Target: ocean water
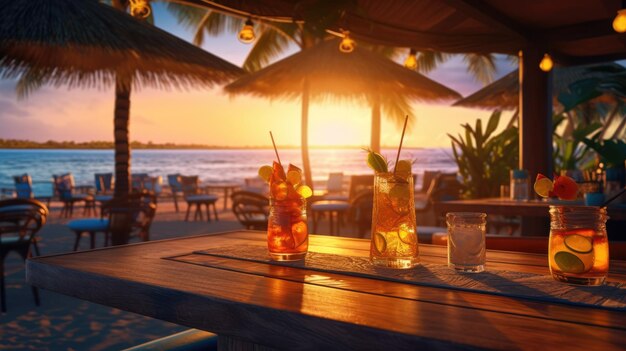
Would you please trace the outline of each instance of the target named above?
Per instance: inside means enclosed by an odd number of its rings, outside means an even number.
[[[131,172],[163,176],[165,184],[167,174],[180,173],[186,175],[197,175],[205,182],[225,182],[244,183],[244,178],[256,176],[258,168],[262,165],[271,163],[275,157],[273,149],[235,150],[133,150],[131,158]],[[112,150],[14,150],[0,149],[0,188],[13,188],[12,176],[27,173],[33,178],[35,194],[43,196],[52,194],[51,178],[53,174],[61,174],[70,172],[74,175],[77,185],[94,185],[94,173],[114,172],[114,155]],[[342,172],[347,175],[372,173],[365,163],[366,152],[359,149],[311,149],[310,155],[314,181],[326,180],[330,172]],[[452,158],[450,150],[445,148],[404,149],[400,158],[410,158],[415,161],[413,171],[418,174],[417,185],[421,184],[421,176],[425,170],[437,170],[456,173],[457,167]],[[290,162],[300,167],[302,163],[299,149],[294,149],[280,150],[281,161],[285,165]],[[395,159],[395,150],[387,149],[381,152],[391,160]]]

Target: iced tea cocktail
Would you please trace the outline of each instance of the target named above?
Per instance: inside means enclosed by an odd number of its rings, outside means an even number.
[[[308,234],[306,208],[306,198],[311,196],[311,190],[308,186],[301,184],[301,169],[289,164],[288,173],[284,172],[283,167],[275,161],[271,170],[264,166],[258,171],[261,177],[269,180],[270,190],[270,207],[268,223],[268,249],[271,259],[279,261],[287,261],[304,259],[308,250]]]
[[[408,171],[398,172],[377,172],[375,176],[373,212],[372,219],[372,233],[370,255],[371,260],[374,265],[392,268],[411,268],[419,264],[419,257],[415,214],[413,177],[410,171],[410,162],[408,162]]]
[[[609,252],[607,235],[605,226],[607,218],[605,208],[586,206],[550,206],[551,226],[549,244],[549,265],[551,273],[554,279],[571,284],[588,285],[602,285],[607,276],[609,268]]]

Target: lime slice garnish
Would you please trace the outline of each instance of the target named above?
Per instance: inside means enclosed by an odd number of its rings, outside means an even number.
[[[412,162],[409,160],[399,160],[395,168],[395,173],[398,174],[411,174],[412,170]]]
[[[581,235],[576,234],[572,234],[565,237],[564,242],[566,247],[572,251],[578,253],[583,253],[581,254],[590,253],[593,249],[593,245],[590,239]]]
[[[259,177],[263,179],[265,182],[269,182],[272,174],[273,173],[273,169],[271,166],[265,165],[261,167],[260,167],[258,171],[258,173]]]
[[[553,190],[553,183],[550,179],[546,178],[540,178],[535,181],[534,185],[534,189],[536,193],[540,196],[545,198],[549,197],[549,193]]]
[[[308,198],[312,196],[313,193],[311,188],[306,185],[300,185],[296,190],[297,193],[304,198]]]
[[[292,170],[287,173],[287,181],[293,185],[295,186],[301,182],[301,174],[300,172],[295,170]]]
[[[411,245],[415,245],[417,241],[416,235],[414,231],[406,225],[402,224],[404,225],[401,225],[398,232],[398,236],[401,242]]]
[[[556,263],[561,270],[566,273],[581,273],[585,272],[585,266],[583,262],[580,258],[573,254],[565,251],[560,251],[555,254],[554,259]]]
[[[402,200],[407,201],[410,197],[410,191],[409,184],[396,184],[391,188],[389,192],[389,196],[394,199]]]
[[[385,238],[381,233],[375,233],[374,236],[374,242],[375,248],[378,253],[382,254],[386,251],[387,247],[386,239]]]

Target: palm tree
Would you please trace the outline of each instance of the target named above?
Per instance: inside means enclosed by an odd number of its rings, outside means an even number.
[[[325,32],[320,35],[320,31],[301,23],[260,23],[257,29],[260,33],[242,66],[246,71],[253,72],[265,67],[270,61],[283,53],[291,44],[295,44],[302,50],[310,48],[322,39]],[[227,31],[234,34],[238,32],[244,23],[242,19],[230,17],[207,9],[192,7],[170,2],[167,9],[177,16],[179,23],[195,30],[193,42],[197,45],[203,45],[205,34],[218,35]],[[380,109],[381,105],[386,115],[395,120],[401,125],[407,112],[412,117],[411,106],[403,96],[399,95],[393,99],[388,96],[383,101],[379,99],[371,102],[372,111],[371,149],[380,151]],[[308,117],[310,97],[308,83],[305,81],[302,87],[301,140],[301,151],[306,183],[313,187],[309,155],[308,140]],[[379,52],[386,49],[377,48]]]
[[[207,52],[201,50],[161,30],[128,18],[118,10],[124,10],[128,4],[126,0],[116,0],[112,3],[117,9],[92,1],[78,3],[72,0],[56,0],[53,6],[39,6],[47,0],[20,1],[0,0],[3,10],[0,15],[0,78],[21,78],[18,88],[21,96],[42,84],[93,87],[115,83],[115,167],[117,180],[115,198],[123,200],[129,191],[129,180],[130,150],[128,138],[130,95],[132,85],[160,87],[213,86],[217,83],[223,83],[243,73],[241,69]],[[113,231],[113,244],[124,243],[128,233]]]
[[[243,68],[250,72],[256,71],[268,64],[270,60],[282,54],[290,44],[294,43],[304,50],[312,46],[326,34],[321,27],[306,21],[303,23],[262,23],[259,27],[260,34],[257,39],[243,64]],[[237,33],[244,23],[244,19],[227,16],[204,8],[192,7],[175,3],[168,3],[168,10],[177,16],[179,23],[195,31],[193,42],[197,45],[202,45],[205,34],[218,35],[226,32]],[[410,104],[405,97],[398,95],[393,97],[388,96],[383,100],[379,97],[374,97],[370,104],[372,109],[370,149],[380,151],[381,120],[380,109],[381,105],[387,117],[393,119],[399,126],[403,123],[405,115],[409,115],[412,122],[414,118]],[[301,150],[306,183],[313,187],[308,148],[308,122],[309,88],[307,82],[303,84],[301,124]],[[468,70],[481,82],[490,83],[495,72],[494,56],[490,55],[466,54],[464,58],[468,65]],[[435,68],[438,63],[449,59],[451,55],[433,52],[420,52],[418,58],[419,70],[425,73]],[[399,50],[392,48],[372,45],[371,50],[390,56],[399,55]],[[328,21],[329,14],[324,14],[324,20]],[[314,19],[316,14],[311,15]]]
[[[130,190],[130,154],[129,131],[130,101],[130,96],[132,88],[132,76],[120,74],[117,74],[115,80],[114,126],[115,183],[114,197],[119,198],[128,194]],[[16,87],[18,98],[23,98],[42,86],[45,82],[46,77],[37,73],[37,71],[29,71],[19,77]],[[126,0],[112,0],[110,5],[118,10],[126,12],[130,3]]]

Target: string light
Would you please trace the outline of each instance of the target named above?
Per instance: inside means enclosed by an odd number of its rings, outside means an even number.
[[[149,17],[152,11],[150,5],[149,0],[130,0],[130,12],[131,16],[136,17],[134,18],[144,19]]]
[[[404,67],[411,70],[416,70],[418,66],[418,64],[416,56],[416,50],[414,49],[410,49],[409,55],[407,57],[404,62]]]
[[[239,41],[246,44],[252,43],[255,39],[256,37],[254,31],[253,23],[251,19],[248,19],[239,33],[238,36]]]
[[[617,11],[617,14],[612,24],[614,30],[619,33],[623,33],[626,32],[626,9],[622,9]]]
[[[552,59],[550,55],[546,53],[543,57],[539,64],[539,68],[543,71],[545,72],[549,72],[553,68],[554,64]]]
[[[344,31],[343,34],[343,38],[340,43],[339,46],[339,50],[344,53],[349,53],[353,52],[356,46],[356,42],[350,38],[349,33],[348,31]]]

